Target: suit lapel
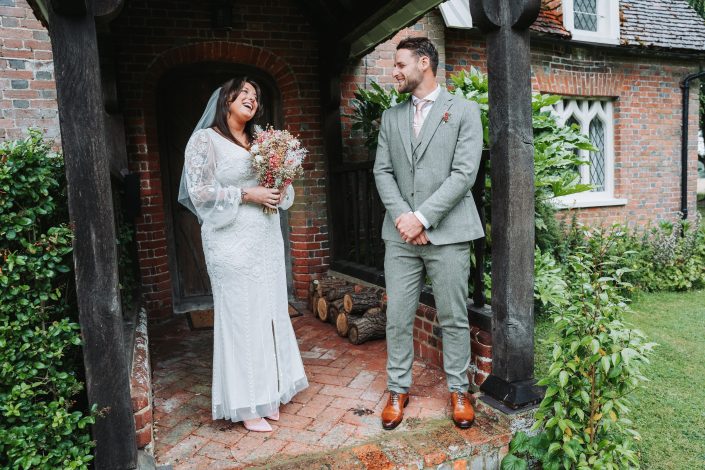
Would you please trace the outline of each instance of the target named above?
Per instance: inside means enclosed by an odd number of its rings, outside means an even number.
[[[431,140],[441,122],[444,115],[452,106],[452,95],[442,88],[437,100],[434,104],[425,120],[422,129],[421,140],[417,147],[413,153],[417,161],[423,156],[424,152]]]
[[[411,99],[410,97],[405,105],[399,107],[397,115],[399,129],[407,158],[411,164],[412,162],[412,141],[409,116],[411,112]]]

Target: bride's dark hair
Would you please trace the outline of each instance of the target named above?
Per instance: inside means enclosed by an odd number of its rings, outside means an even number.
[[[215,116],[212,127],[216,128],[221,134],[236,143],[243,145],[245,144],[238,141],[232,134],[227,123],[228,113],[230,105],[237,97],[244,87],[247,82],[255,89],[257,96],[258,108],[254,117],[245,124],[245,131],[251,143],[254,139],[254,121],[263,113],[261,89],[258,84],[254,81],[246,77],[236,77],[226,81],[222,86],[218,98]]]

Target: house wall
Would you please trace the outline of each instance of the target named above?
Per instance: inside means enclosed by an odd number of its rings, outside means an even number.
[[[141,176],[142,214],[137,224],[137,238],[140,268],[147,308],[152,316],[169,316],[172,308],[172,282],[167,259],[167,237],[158,145],[155,110],[155,92],[159,78],[172,67],[208,61],[236,63],[253,65],[267,72],[274,78],[281,93],[285,126],[300,137],[309,151],[303,179],[295,183],[297,194],[296,204],[289,210],[290,235],[294,288],[298,297],[305,297],[310,279],[327,270],[329,260],[327,219],[325,195],[326,175],[321,136],[317,38],[297,2],[291,1],[251,1],[237,2],[232,29],[213,30],[209,3],[177,1],[142,1],[129,1],[120,16],[111,24],[118,74],[118,91],[125,120],[130,168]]]
[[[25,0],[0,0],[0,140],[20,139],[26,136],[26,132],[29,127],[41,129],[49,139],[59,140],[60,136],[51,46],[47,31],[36,18]]]
[[[655,221],[676,218],[681,206],[681,131],[682,93],[680,85],[684,77],[699,70],[697,62],[654,55],[632,54],[603,48],[535,40],[532,44],[532,88],[534,92],[567,96],[607,98],[613,100],[614,114],[615,198],[627,199],[626,205],[588,208],[561,211],[562,216],[571,217],[575,211],[578,221],[591,225],[609,225],[615,223],[623,223],[633,226],[646,226]],[[446,55],[447,59],[446,68],[448,75],[473,65],[486,73],[485,41],[464,31],[450,29],[447,33]],[[689,189],[688,213],[694,214],[696,201],[697,163],[698,102],[697,93],[691,93],[689,120]]]

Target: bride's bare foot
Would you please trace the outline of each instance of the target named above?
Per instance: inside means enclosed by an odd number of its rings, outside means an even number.
[[[277,409],[276,411],[268,416],[265,417],[268,419],[274,421],[278,421],[280,418],[279,410]]]
[[[257,419],[249,420],[242,421],[245,428],[251,431],[260,432],[271,432],[273,429],[266,420],[262,418]]]

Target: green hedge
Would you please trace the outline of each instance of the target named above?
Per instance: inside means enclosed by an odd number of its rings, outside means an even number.
[[[83,387],[76,372],[82,369],[79,328],[75,321],[76,309],[69,297],[73,292],[71,266],[72,232],[67,222],[63,161],[37,131],[31,131],[23,141],[7,142],[0,145],[0,468],[66,469],[89,468],[93,445],[88,429],[95,419],[95,413],[86,413],[75,403]]]

